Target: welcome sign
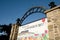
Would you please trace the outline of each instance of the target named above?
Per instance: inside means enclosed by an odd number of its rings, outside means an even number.
[[[42,19],[29,24],[19,27],[18,33],[17,40],[48,40],[49,36],[48,35],[48,24],[47,26],[48,22],[47,24],[47,18],[42,18]]]

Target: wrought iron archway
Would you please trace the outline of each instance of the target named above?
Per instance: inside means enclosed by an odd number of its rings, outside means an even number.
[[[43,7],[33,7],[27,11],[21,19],[19,18],[17,19],[17,23],[16,24],[12,26],[10,37],[10,39],[8,40],[17,40],[17,38],[19,26],[21,26],[24,20],[30,15],[36,13],[42,13],[46,15],[44,12],[46,9]]]
[[[33,7],[26,12],[21,19],[17,19],[17,22],[21,24],[22,24],[25,19],[30,15],[36,13],[42,13],[46,15],[44,12],[46,9],[43,7],[39,7],[41,6],[37,7]]]

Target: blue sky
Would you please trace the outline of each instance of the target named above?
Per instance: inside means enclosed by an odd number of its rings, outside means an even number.
[[[56,6],[57,5],[60,5],[60,0],[0,0],[0,24],[7,24],[12,23],[12,24],[16,23],[16,19],[19,18],[21,18],[25,13],[27,11],[32,7],[37,6],[43,6],[47,8],[45,9],[49,9],[49,5],[48,7],[49,2],[54,1],[55,1]],[[38,14],[38,13],[34,14],[33,14],[26,18],[26,20],[22,23],[25,24],[29,22],[39,19],[43,17],[45,17],[45,15],[41,13]]]

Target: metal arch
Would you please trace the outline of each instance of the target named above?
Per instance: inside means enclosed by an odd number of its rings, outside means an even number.
[[[45,10],[47,10],[42,7],[32,7],[32,8],[28,10],[20,20],[20,24],[22,24],[25,19],[30,15],[34,13],[44,13]]]

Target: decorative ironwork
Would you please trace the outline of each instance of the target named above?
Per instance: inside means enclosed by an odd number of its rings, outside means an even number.
[[[50,5],[49,3],[50,8],[56,7],[55,2],[50,2]]]
[[[20,24],[22,24],[25,19],[30,15],[34,13],[44,13],[45,15],[44,11],[47,10],[43,7],[32,7],[32,8],[28,10],[20,20]]]

